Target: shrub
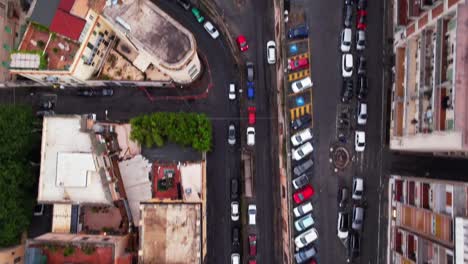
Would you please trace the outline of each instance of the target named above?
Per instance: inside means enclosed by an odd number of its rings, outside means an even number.
[[[37,46],[42,49],[45,47],[45,42],[41,40],[40,40],[38,41],[37,42]]]
[[[58,53],[59,49],[56,47],[53,48],[53,53],[56,54]]]
[[[68,245],[64,248],[63,252],[63,256],[66,257],[70,256],[74,254],[75,250],[74,246],[70,245]]]
[[[82,247],[81,249],[83,253],[87,255],[91,255],[96,251],[96,247],[93,245],[91,245],[87,244],[83,246]]]

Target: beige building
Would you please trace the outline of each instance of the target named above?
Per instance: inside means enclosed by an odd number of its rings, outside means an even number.
[[[15,246],[6,248],[1,248],[0,251],[0,263],[5,264],[21,264],[25,263],[24,257],[25,253],[25,244]]]
[[[394,79],[391,98],[392,102],[390,137],[390,149],[401,151],[425,152],[449,155],[466,155],[468,151],[468,105],[467,101],[468,79],[468,63],[465,59],[468,55],[468,26],[465,22],[468,18],[468,5],[465,0],[440,0],[436,1],[400,0],[394,0],[394,50],[395,56]]]
[[[201,66],[194,37],[191,33],[149,1],[140,1],[130,0],[118,1],[115,5],[109,3],[115,1],[95,0],[36,0],[33,5],[29,23],[17,51],[11,54],[10,71],[14,74],[18,74],[45,85],[56,84],[69,86],[102,85],[111,82],[115,84],[129,84],[152,86],[168,85],[172,82],[183,84],[191,83],[198,78],[201,72]]]

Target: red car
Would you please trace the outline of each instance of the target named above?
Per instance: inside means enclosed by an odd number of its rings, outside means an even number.
[[[367,11],[365,10],[358,10],[357,13],[357,29],[360,30],[365,30],[367,26],[367,21],[366,23],[367,17]]]
[[[256,260],[254,259],[250,259],[249,262],[249,264],[257,264]]]
[[[297,70],[304,69],[309,67],[309,62],[308,58],[298,58],[300,59],[290,60],[289,62],[288,69],[291,70]]]
[[[249,237],[249,255],[252,256],[256,256],[257,250],[256,242],[257,244],[257,238],[255,234],[250,234]]]
[[[248,50],[249,47],[246,40],[245,36],[241,35],[239,35],[236,39],[238,45],[240,50],[243,52],[247,50]]]
[[[252,106],[248,107],[248,124],[250,125],[254,125],[256,122],[256,107]]]
[[[299,204],[308,199],[314,195],[314,190],[311,185],[306,185],[305,187],[294,193],[293,198],[296,204]]]

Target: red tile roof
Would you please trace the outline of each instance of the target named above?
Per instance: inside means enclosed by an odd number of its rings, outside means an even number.
[[[59,4],[58,8],[68,13],[69,13],[72,8],[75,1],[76,0],[61,0]]]
[[[72,15],[58,8],[57,10],[51,24],[50,29],[51,31],[67,37],[74,40],[78,40],[83,29],[85,25],[86,21],[78,17]]]

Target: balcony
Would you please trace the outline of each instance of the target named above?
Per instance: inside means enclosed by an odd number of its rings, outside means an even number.
[[[405,65],[405,61],[406,47],[401,47],[397,48],[396,52],[395,61],[396,59],[395,68],[395,79],[393,99],[393,107],[392,118],[393,122],[392,127],[392,137],[399,137],[403,136],[403,128],[404,100],[404,93]]]
[[[414,39],[414,38],[408,41],[406,60],[406,66],[405,99],[405,135],[413,135],[417,133],[419,126],[418,108],[419,102],[419,86],[418,82],[419,62],[419,39]]]

